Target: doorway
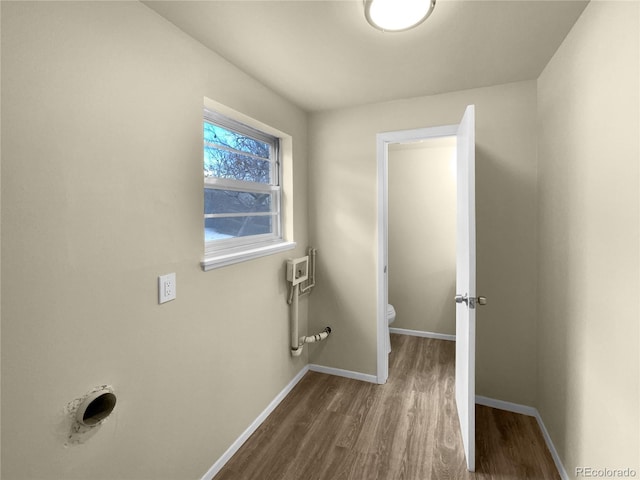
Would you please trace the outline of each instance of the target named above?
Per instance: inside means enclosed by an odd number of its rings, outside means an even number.
[[[377,356],[377,383],[382,384],[386,383],[388,376],[388,358],[386,346],[388,335],[387,311],[388,297],[388,223],[389,216],[388,185],[389,146],[395,144],[408,144],[456,136],[458,131],[458,125],[443,126],[381,133],[377,135],[378,179],[378,239],[377,318],[378,337]]]
[[[450,300],[455,297],[456,263],[456,137],[438,137],[417,142],[389,144],[388,150],[388,302],[395,308],[396,319],[390,330],[395,333],[449,340],[455,340],[455,304]]]

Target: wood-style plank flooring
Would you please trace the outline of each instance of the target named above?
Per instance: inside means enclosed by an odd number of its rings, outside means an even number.
[[[480,406],[476,406],[476,473],[469,473],[466,468],[454,399],[454,368],[455,346],[454,342],[392,334],[392,349],[388,384],[379,385],[312,372],[307,374],[217,475],[214,480],[372,480],[561,479],[534,418]]]

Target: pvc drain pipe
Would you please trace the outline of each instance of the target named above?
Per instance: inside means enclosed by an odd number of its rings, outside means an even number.
[[[310,336],[305,336],[299,337],[297,349],[292,346],[291,351],[293,356],[300,356],[303,350],[304,344],[319,342],[327,338],[331,332],[331,328],[327,326],[323,331],[317,334]]]
[[[310,336],[305,336],[299,337],[298,328],[298,310],[299,306],[300,284],[296,283],[295,285],[292,285],[292,298],[290,314],[290,330],[291,336],[290,338],[291,354],[296,357],[301,355],[305,344],[318,342],[327,338],[331,332],[331,328],[327,327],[320,333]]]
[[[327,326],[321,333],[316,334],[312,336],[308,336],[300,337],[300,343],[303,345],[309,343],[313,343],[321,341],[327,338],[331,332],[331,328]]]
[[[291,352],[293,356],[300,356],[302,352],[302,347],[299,343],[298,332],[298,321],[299,289],[299,285],[297,284],[293,286],[293,296],[290,315],[290,320],[291,324],[290,328],[291,338]]]

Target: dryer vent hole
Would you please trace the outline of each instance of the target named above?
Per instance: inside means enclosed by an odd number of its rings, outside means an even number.
[[[81,424],[82,423],[87,426],[92,426],[96,425],[109,416],[115,407],[116,401],[116,396],[112,393],[108,392],[100,395],[88,404],[82,416]]]

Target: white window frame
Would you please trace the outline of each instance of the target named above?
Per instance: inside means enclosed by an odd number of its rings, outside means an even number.
[[[251,235],[226,239],[218,239],[205,242],[204,260],[200,263],[204,271],[295,248],[295,243],[286,241],[283,235],[282,188],[283,181],[280,142],[280,138],[223,114],[205,107],[203,121],[211,123],[221,127],[247,136],[270,145],[272,152],[269,159],[272,163],[271,178],[270,184],[213,177],[204,177],[204,188],[212,188],[247,192],[266,193],[273,195],[274,211],[247,214],[251,216],[271,216],[273,232],[267,234]],[[222,218],[224,214],[205,214],[203,218],[203,235],[204,233],[204,218]],[[228,214],[233,217],[237,214]]]

